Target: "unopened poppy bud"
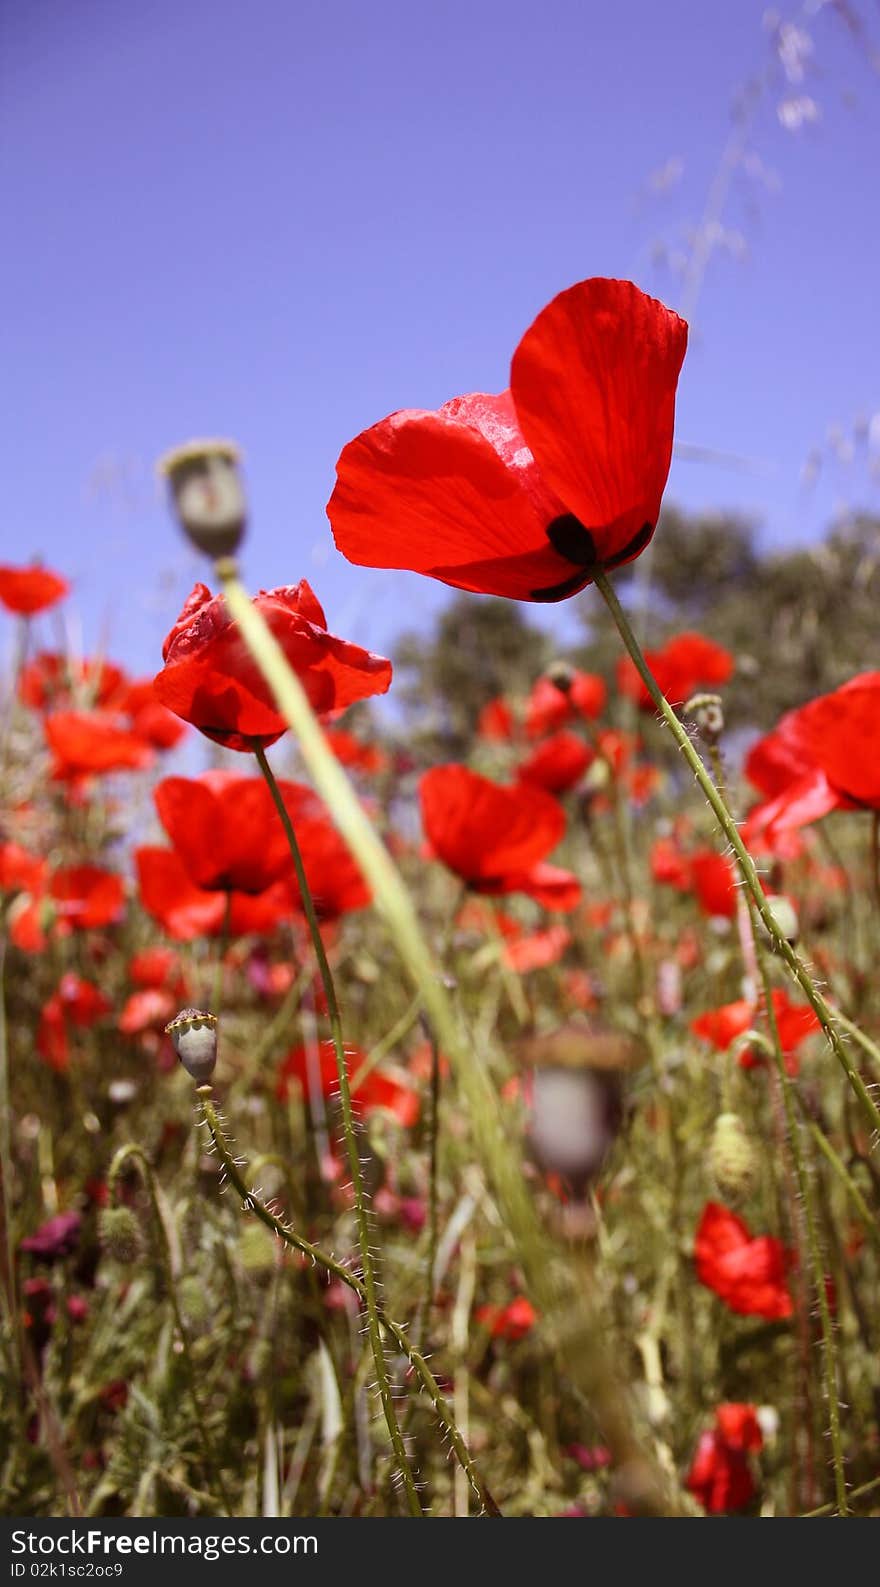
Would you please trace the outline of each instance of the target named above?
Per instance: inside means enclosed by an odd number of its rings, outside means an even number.
[[[198,1084],[205,1084],[210,1078],[216,1065],[218,1019],[212,1013],[194,1008],[187,1008],[179,1012],[165,1028],[166,1033],[170,1036],[178,1057],[186,1070]]]
[[[179,1281],[177,1288],[178,1300],[182,1311],[189,1322],[197,1327],[207,1322],[209,1315],[208,1301],[202,1282],[193,1276],[186,1276]]]
[[[575,676],[574,668],[566,661],[561,658],[551,663],[546,672],[547,679],[562,693],[568,694],[573,687]]]
[[[724,718],[721,698],[717,695],[702,693],[691,697],[684,706],[684,714],[693,718],[702,737],[710,743],[717,742],[724,730]]]
[[[726,1200],[734,1204],[745,1200],[754,1188],[758,1178],[758,1159],[752,1142],[740,1118],[735,1113],[723,1113],[716,1119],[708,1154],[708,1166],[719,1191]]]
[[[143,1233],[139,1221],[130,1208],[123,1206],[106,1208],[100,1215],[98,1232],[101,1245],[113,1260],[124,1265],[132,1265],[141,1257],[144,1247]]]
[[[158,469],[169,481],[174,507],[181,526],[190,540],[198,549],[215,558],[234,555],[240,544],[246,527],[247,506],[239,469],[240,453],[234,443],[228,441],[207,440],[191,442],[170,451],[159,460]]]
[[[780,933],[788,942],[791,946],[795,945],[799,937],[799,920],[796,910],[788,898],[782,895],[767,895],[767,903],[775,923]],[[764,935],[769,937],[769,931],[761,920],[761,928]]]

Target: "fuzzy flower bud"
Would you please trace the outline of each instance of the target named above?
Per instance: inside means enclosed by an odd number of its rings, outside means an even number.
[[[198,549],[215,558],[235,555],[245,531],[247,509],[244,491],[238,467],[240,459],[238,448],[230,441],[205,440],[192,442],[174,449],[160,459],[157,470],[169,480],[174,508],[181,526],[189,539]]]
[[[198,1084],[205,1084],[210,1078],[216,1065],[218,1018],[210,1012],[193,1008],[187,1008],[180,1011],[165,1028],[166,1033],[170,1036],[178,1057],[186,1070]]]
[[[757,1183],[759,1164],[753,1144],[740,1118],[735,1113],[722,1113],[716,1120],[708,1152],[708,1167],[722,1196],[734,1205],[746,1199]]]
[[[702,737],[710,744],[717,743],[724,730],[724,719],[721,697],[715,694],[701,693],[691,697],[684,706],[684,714],[693,717],[696,726]]]
[[[113,1260],[123,1265],[132,1265],[141,1257],[144,1247],[143,1233],[139,1221],[130,1208],[124,1206],[108,1207],[101,1213],[99,1221],[99,1237],[102,1247]]]

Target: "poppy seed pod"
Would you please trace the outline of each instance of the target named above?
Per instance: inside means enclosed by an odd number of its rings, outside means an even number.
[[[242,540],[246,524],[246,500],[239,471],[240,453],[234,443],[228,441],[207,440],[191,442],[170,451],[159,460],[158,471],[168,479],[175,511],[182,528],[190,540],[198,549],[215,558],[234,555]]]
[[[716,1120],[709,1148],[708,1166],[720,1193],[735,1205],[744,1200],[754,1188],[758,1178],[758,1162],[753,1144],[740,1118],[735,1113],[722,1113]]]
[[[171,1038],[177,1055],[186,1070],[198,1084],[205,1084],[210,1078],[216,1065],[218,1019],[212,1013],[192,1008],[187,1008],[179,1012],[164,1029]]]

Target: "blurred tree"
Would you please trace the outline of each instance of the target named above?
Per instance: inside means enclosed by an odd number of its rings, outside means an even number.
[[[439,618],[433,638],[426,640],[413,633],[401,636],[394,658],[399,700],[417,735],[417,743],[410,739],[410,747],[433,758],[453,759],[468,755],[479,710],[496,695],[524,695],[552,657],[550,639],[529,623],[526,608],[515,602],[466,594],[456,595]]]

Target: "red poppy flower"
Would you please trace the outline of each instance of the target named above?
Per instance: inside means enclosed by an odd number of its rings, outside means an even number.
[[[705,1206],[696,1235],[694,1252],[697,1276],[704,1285],[714,1291],[731,1310],[740,1315],[759,1316],[769,1321],[786,1318],[792,1314],[793,1302],[786,1281],[786,1274],[792,1264],[791,1254],[774,1236],[752,1236],[743,1220],[719,1203],[709,1202]]]
[[[515,721],[512,709],[504,697],[498,697],[486,703],[479,712],[476,728],[479,737],[492,741],[508,741],[514,736]]]
[[[109,1011],[110,1004],[97,987],[72,972],[63,976],[55,993],[46,1001],[41,1012],[36,1041],[37,1051],[54,1070],[64,1072],[69,1066],[70,1050],[69,1029],[88,1029]]]
[[[76,662],[66,655],[56,652],[39,652],[23,669],[19,678],[18,692],[22,703],[36,710],[59,710],[79,705],[91,708],[107,706],[125,685],[125,675],[120,667],[103,659],[86,659]]]
[[[49,714],[43,721],[46,738],[53,755],[52,777],[60,781],[142,768],[151,764],[153,757],[150,747],[129,728],[120,724],[114,716],[102,711],[66,711]]]
[[[0,891],[37,893],[42,887],[47,869],[46,861],[31,854],[20,845],[14,842],[0,843]]]
[[[69,592],[69,584],[64,578],[38,565],[18,567],[3,564],[0,568],[0,603],[14,613],[25,616],[31,616],[52,606]]]
[[[268,789],[261,777],[243,777],[227,771],[210,771],[195,779],[172,777],[159,782],[154,791],[155,804],[163,826],[193,883],[204,890],[235,891],[258,894],[293,871],[287,840]],[[302,813],[318,814],[321,807],[309,789],[290,783],[281,784],[282,795],[296,826]]]
[[[744,998],[706,1012],[692,1021],[690,1027],[693,1033],[719,1050],[726,1051],[739,1036],[761,1022],[759,1007]],[[773,1006],[781,1049],[789,1074],[797,1074],[797,1052],[802,1042],[821,1028],[818,1018],[809,1006],[792,1004],[785,989],[780,988],[773,990]],[[739,1056],[738,1063],[745,1069],[755,1068],[764,1061],[746,1048]]]
[[[730,1448],[746,1452],[759,1452],[763,1446],[763,1435],[754,1405],[742,1403],[723,1403],[716,1408],[716,1430],[725,1443]]]
[[[652,537],[671,460],[676,383],[686,348],[687,328],[677,315],[626,281],[591,279],[561,293],[540,313],[512,357],[511,389],[497,396],[475,394],[454,399],[435,412],[404,409],[364,432],[343,450],[337,466],[337,483],[327,509],[337,547],[355,564],[420,571],[458,588],[524,600],[557,601],[584,589],[596,568],[612,568],[636,557]]]
[[[144,988],[167,989],[183,999],[186,995],[186,982],[178,955],[174,950],[161,946],[154,946],[142,950],[131,957],[128,966],[128,976],[135,986]]]
[[[374,1068],[352,1089],[352,1102],[355,1113],[365,1116],[378,1109],[391,1113],[404,1128],[410,1128],[418,1121],[420,1110],[419,1094],[413,1087],[393,1075]],[[279,1068],[276,1083],[276,1095],[281,1102],[290,1096],[292,1083],[297,1084],[303,1095],[307,1095],[311,1078],[309,1052],[303,1045],[288,1053]],[[316,1057],[316,1075],[323,1097],[328,1098],[338,1095],[338,1078],[335,1051],[332,1041],[324,1040],[319,1043]],[[347,1068],[350,1080],[357,1080],[357,1072],[366,1060],[366,1055],[357,1048],[346,1047]]]
[[[757,1490],[746,1456],[740,1451],[728,1445],[715,1429],[701,1434],[686,1480],[686,1486],[708,1514],[727,1514],[744,1509],[752,1502]]]
[[[790,834],[838,809],[856,808],[855,804],[834,787],[817,762],[811,744],[805,710],[787,712],[774,730],[756,742],[747,755],[744,768],[748,778],[765,796],[764,801],[751,810],[743,830],[744,839],[752,850],[778,851]]]
[[[143,908],[161,924],[170,937],[185,942],[203,935],[214,936],[223,933],[228,909],[229,913],[229,931],[231,936],[270,932],[292,914],[291,889],[284,883],[277,883],[254,896],[239,892],[227,893],[199,888],[191,880],[179,856],[174,850],[147,846],[134,851]]]
[[[574,787],[579,781],[594,759],[593,751],[576,735],[570,732],[559,732],[541,743],[517,769],[517,776],[520,781],[543,789],[552,794],[564,793]]]
[[[738,1037],[753,1026],[757,1017],[755,1005],[746,999],[741,999],[701,1014],[691,1022],[690,1028],[693,1033],[721,1051],[726,1051]]]
[[[222,595],[212,596],[204,584],[196,584],[163,646],[164,668],[154,681],[159,701],[218,743],[242,752],[273,743],[287,730],[286,720],[278,713],[272,694],[227,610]],[[305,579],[297,585],[259,592],[254,601],[303,686],[314,709],[322,713],[343,709],[361,699],[386,692],[391,682],[391,663],[327,632],[324,611]]]
[[[152,747],[161,750],[171,750],[187,732],[186,724],[158,700],[153,677],[133,681],[125,685],[119,692],[114,702],[117,709],[129,718],[133,732]]]
[[[347,845],[327,815],[323,814],[315,818],[299,819],[297,826],[297,837],[309,887],[317,914],[322,921],[331,922],[367,906],[373,895]],[[293,887],[295,903],[302,908],[295,880]]]
[[[50,936],[64,937],[74,930],[96,929],[118,923],[124,911],[125,895],[122,877],[99,867],[86,864],[57,870],[32,888],[30,900],[13,917],[10,936],[17,947],[26,952],[43,952]]]
[[[607,690],[602,678],[593,674],[573,670],[568,687],[562,689],[550,678],[545,676],[538,679],[533,687],[526,706],[525,726],[528,737],[540,737],[579,717],[592,721],[601,714],[607,699]]]
[[[701,910],[706,915],[717,918],[734,918],[737,910],[737,873],[732,863],[725,857],[707,849],[699,851],[689,858],[693,889]]]
[[[432,852],[475,891],[494,895],[523,891],[551,908],[570,909],[579,901],[580,887],[571,874],[540,863],[563,837],[566,823],[562,807],[545,791],[525,785],[504,788],[458,764],[434,768],[421,779],[420,796],[423,824]]]
[[[880,720],[880,671],[859,674],[833,692],[813,700],[794,713],[794,728],[800,744],[814,766],[824,773],[834,791],[855,806],[880,809],[880,754],[878,750],[878,724]]]
[[[517,1296],[504,1307],[487,1304],[476,1309],[474,1321],[488,1330],[492,1337],[514,1341],[524,1338],[533,1328],[537,1320],[538,1314],[525,1296]]]
[[[162,1032],[180,1006],[180,1000],[169,991],[159,988],[147,987],[136,990],[129,995],[119,1016],[117,1029],[125,1035],[136,1035],[148,1031]]]
[[[524,974],[533,970],[550,966],[559,961],[572,940],[570,931],[564,926],[554,926],[541,931],[524,934],[519,927],[515,936],[504,945],[503,956],[504,963],[518,974]]]
[[[378,746],[366,743],[345,729],[325,728],[325,736],[327,741],[340,763],[362,773],[370,775],[376,774],[384,770],[387,764],[387,758]]]
[[[661,691],[672,704],[682,704],[701,687],[719,687],[729,680],[734,668],[734,658],[725,648],[697,633],[689,632],[670,639],[660,650],[646,652],[647,665]],[[637,702],[641,709],[654,711],[653,702],[631,659],[627,656],[620,659],[617,665],[617,681],[619,692]]]

